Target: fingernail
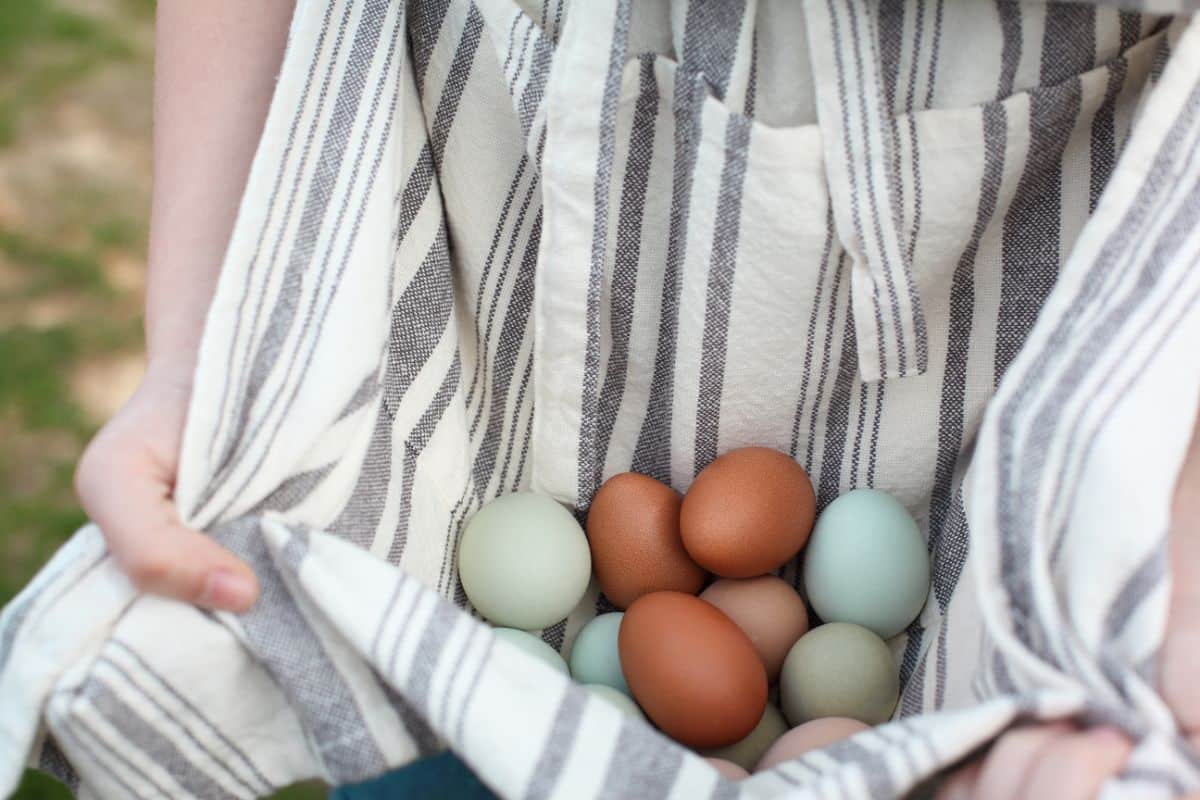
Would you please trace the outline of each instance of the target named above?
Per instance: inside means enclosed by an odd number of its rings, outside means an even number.
[[[218,569],[209,574],[200,600],[201,604],[209,607],[237,611],[245,610],[254,602],[256,594],[254,583],[246,577],[224,569]]]

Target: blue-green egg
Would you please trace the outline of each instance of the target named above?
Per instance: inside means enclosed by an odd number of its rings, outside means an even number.
[[[903,631],[921,612],[930,589],[930,564],[926,546],[916,522],[900,502],[884,492],[870,489],[856,489],[836,498],[820,515],[807,547],[803,570],[805,592],[814,611],[824,622],[844,622],[860,625],[887,639]]]
[[[624,612],[614,612],[599,615],[587,623],[577,635],[570,653],[570,666],[573,679],[584,684],[597,684],[609,686],[628,695],[632,694],[622,672],[618,648],[618,633]]]

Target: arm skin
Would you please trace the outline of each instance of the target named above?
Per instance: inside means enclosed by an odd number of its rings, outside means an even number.
[[[154,181],[149,242],[146,310],[147,368],[144,380],[128,402],[89,444],[76,473],[76,490],[86,511],[101,527],[114,556],[139,589],[213,608],[241,611],[253,604],[259,590],[251,570],[209,538],[182,526],[171,499],[178,463],[178,455],[201,333],[281,63],[295,0],[159,0],[157,13],[154,106]]]

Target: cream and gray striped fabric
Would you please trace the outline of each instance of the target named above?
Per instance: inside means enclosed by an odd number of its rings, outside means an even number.
[[[246,798],[312,775],[336,783],[365,778],[449,744],[504,798],[898,797],[1023,719],[1073,716],[1120,725],[1140,743],[1108,797],[1157,797],[1200,786],[1200,765],[1153,686],[1170,582],[1165,550],[1169,502],[1200,395],[1200,24],[1188,21],[1196,3],[1154,2],[1142,7],[973,0],[578,0],[300,0],[284,66],[205,332],[176,493],[181,512],[250,562],[263,584],[258,606],[239,618],[137,594],[114,565],[95,526],[82,529],[0,617],[0,792],[12,791],[27,761],[62,777],[86,797]],[[491,635],[469,612],[456,576],[455,545],[464,521],[492,496],[531,487],[584,510],[603,477],[632,467],[682,488],[720,452],[754,442],[790,452],[811,472],[821,506],[852,486],[879,486],[903,500],[925,530],[936,575],[926,611],[893,645],[905,690],[894,722],[739,784]],[[575,613],[541,635],[559,649],[607,602],[593,589]]]

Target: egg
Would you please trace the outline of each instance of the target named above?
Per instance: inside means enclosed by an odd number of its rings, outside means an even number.
[[[805,555],[803,578],[807,596],[815,611],[825,622],[849,622],[866,627],[885,639],[900,633],[919,615],[928,595],[930,586],[930,566],[927,548],[916,523],[901,503],[884,492],[870,489],[857,489],[842,495],[827,506],[818,520]]]
[[[865,627],[846,623],[827,623],[811,630],[797,641],[785,659],[780,678],[780,698],[786,718],[794,725],[825,717],[848,717],[870,725],[879,724],[889,719],[897,703],[899,692],[899,678],[891,653],[884,641]]]
[[[813,720],[798,726],[785,733],[768,749],[756,766],[756,771],[760,771],[770,769],[782,763],[796,759],[808,752],[822,748],[867,729],[868,726],[854,719],[839,717],[827,717]]]
[[[609,478],[596,493],[588,512],[587,533],[597,580],[606,597],[618,608],[626,608],[641,595],[654,591],[669,590],[694,594],[700,590],[706,578],[705,572],[685,551],[679,534],[680,495],[672,488],[650,477],[634,473],[622,473]]]
[[[657,592],[641,596],[627,610],[619,629],[619,648],[622,670],[634,696],[648,717],[667,735],[686,746],[697,748],[721,747],[737,741],[751,732],[762,716],[767,698],[766,672],[749,638],[724,613],[699,598],[679,592]]]
[[[744,447],[720,456],[700,472],[686,494],[680,511],[680,530],[685,550],[700,566],[723,577],[744,578],[766,574],[781,566],[800,551],[811,532],[815,511],[815,497],[812,485],[804,469],[786,454],[764,447]]]
[[[586,684],[581,687],[590,694],[614,706],[627,716],[638,719],[645,719],[644,714],[634,701],[628,695],[609,686],[601,684]]]
[[[737,765],[746,770],[751,770],[772,746],[787,730],[787,724],[781,712],[774,706],[768,703],[757,725],[746,737],[730,745],[720,748],[703,750],[702,754],[706,757],[724,759]]]
[[[570,655],[571,675],[580,683],[606,685],[626,694],[631,692],[622,672],[618,647],[618,634],[623,615],[622,611],[599,615],[587,623],[576,636]]]
[[[459,548],[459,574],[466,596],[480,614],[496,625],[526,630],[541,629],[562,619],[578,604],[585,592],[590,579],[591,559],[586,537],[571,512],[548,496],[531,493],[517,493],[500,497],[484,505],[465,526]]]
[[[569,674],[566,662],[556,650],[540,638],[524,631],[504,627],[494,629],[494,633],[497,637],[510,643],[554,668],[564,674]]]
[[[788,651],[797,640],[807,632],[809,626],[808,613],[804,602],[792,586],[778,577],[768,575],[745,579],[719,579],[701,593],[700,598],[714,605],[732,619],[749,637],[765,666],[769,683],[776,680]]]
[[[749,773],[743,768],[737,764],[722,758],[711,757],[705,759],[710,765],[714,767],[721,776],[727,779],[737,781],[749,777]]]

